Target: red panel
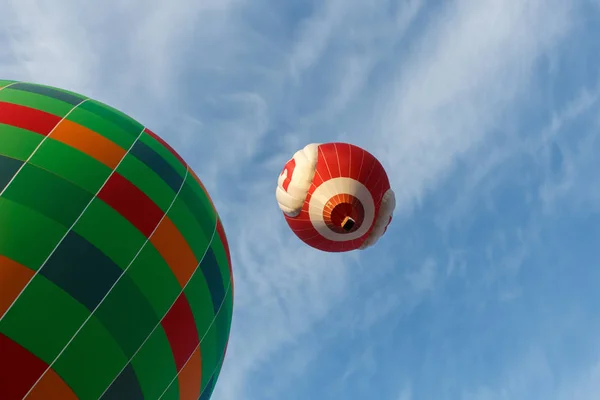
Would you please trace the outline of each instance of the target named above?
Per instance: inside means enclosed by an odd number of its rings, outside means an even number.
[[[312,238],[304,240],[308,245],[317,249],[328,252],[340,252],[348,250],[347,242],[339,242],[331,241],[321,236]]]
[[[283,171],[281,172],[280,176],[287,172],[286,178],[284,180],[282,184],[283,189],[287,192],[293,176],[294,170],[295,172],[296,164],[295,159],[292,158],[292,159],[288,161],[284,167]]]
[[[338,146],[342,143],[327,143],[329,144],[322,145],[322,149],[332,178],[342,177],[342,169],[341,165],[347,157],[344,158],[343,147]],[[342,152],[339,151],[342,150]]]
[[[305,243],[310,246],[320,250],[332,252],[346,251],[351,249],[358,248],[362,242],[362,240],[353,241],[351,242],[337,242],[328,240],[316,231],[309,220],[304,219],[299,221],[297,218],[292,218],[285,216],[290,227],[297,237]]]
[[[326,180],[330,179],[330,177],[325,163],[325,159],[323,154],[321,150],[320,151],[321,146],[320,144],[318,148],[316,170],[313,180],[313,189],[319,186]]]
[[[46,137],[61,120],[61,118],[49,113],[24,106],[4,102],[0,102],[0,123],[9,125],[35,132]]]
[[[329,180],[335,177],[339,176],[339,170],[337,164],[337,157],[335,152],[335,148],[330,144],[324,144],[319,146],[319,155],[317,165],[317,170],[323,180]]]
[[[368,188],[371,194],[376,205],[376,210],[378,213],[380,203],[385,193],[389,188],[389,182],[385,173],[382,168],[373,172]]]
[[[308,236],[304,235],[306,237],[318,234],[318,233],[314,228],[310,220],[306,214],[306,218],[298,218],[303,215],[301,213],[300,216],[294,218],[284,215],[288,224],[293,232],[299,235],[308,232]]]
[[[149,237],[164,215],[163,211],[144,193],[138,188],[121,175],[115,172],[106,183],[98,195],[98,197],[117,211],[131,223],[147,237]]]
[[[198,345],[199,343],[198,333],[192,311],[184,294],[182,293],[164,318],[161,323],[164,329],[171,347],[178,373],[181,370]]]
[[[358,180],[364,185],[368,187],[368,183],[376,169],[378,162],[371,154],[363,150],[363,163]]]
[[[361,175],[364,163],[365,153],[362,149],[356,146],[349,145],[350,149],[350,156],[349,156],[351,163],[348,176],[358,181],[360,176]]]
[[[21,400],[43,373],[47,369],[48,365],[20,345],[4,335],[0,333],[0,398],[3,400]]]
[[[352,160],[352,154],[350,145],[345,143],[334,143],[340,162],[340,176],[345,177],[350,177],[350,167]]]
[[[150,130],[146,128],[144,131],[146,133],[150,136],[152,137],[165,147],[168,150],[185,166],[187,166],[186,162],[183,159],[169,144],[156,134]]]

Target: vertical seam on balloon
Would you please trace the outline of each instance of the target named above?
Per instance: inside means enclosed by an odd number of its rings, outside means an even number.
[[[363,150],[362,154],[361,163],[358,174],[357,175],[357,179],[355,180],[359,181],[360,177],[364,163],[365,152]]]
[[[373,162],[372,165],[371,170],[370,170],[368,175],[364,182],[360,182],[362,183],[366,186],[371,177],[376,165],[376,162]]]
[[[319,150],[323,156],[323,160],[327,169],[329,173],[329,178],[327,179],[332,179],[333,177],[333,176],[330,169],[327,159],[321,148],[319,146]]]
[[[334,142],[334,148],[336,153],[336,157],[338,166],[338,170],[341,177],[342,176],[341,167],[341,165],[339,155],[337,148],[337,146]]]
[[[72,230],[107,183],[115,173],[119,166],[129,153],[129,152],[140,138],[144,131],[142,130],[138,136],[133,142],[126,153],[124,154],[119,163],[113,170],[100,188],[88,203],[56,246],[30,281],[31,282],[47,263],[47,262],[67,236]],[[54,364],[60,357],[92,316],[97,309],[102,303],[124,274],[131,264],[127,267],[115,282],[111,288],[86,319],[59,353],[49,365],[45,371],[31,387],[29,391],[24,395],[23,400],[31,393],[34,388],[42,379],[47,372],[51,369]],[[145,244],[140,249],[132,261],[138,256]],[[26,289],[27,285],[23,290],[24,291]],[[160,224],[160,221],[157,226]]]
[[[129,359],[125,365],[106,388],[99,398],[101,398],[111,386],[118,378],[128,365],[130,365],[132,361],[152,335],[161,324],[164,319],[168,314],[176,302],[174,301],[169,308],[164,314],[163,316]],[[216,223],[210,240],[202,257],[199,261],[197,266],[192,274],[190,278],[183,287],[180,292],[176,298],[177,299],[183,294],[186,288],[193,277],[197,272],[200,267],[202,262],[206,256],[214,239],[217,229],[217,223]],[[189,165],[186,165],[186,179],[190,168]],[[179,191],[176,197],[179,195]],[[178,372],[176,376],[178,376]],[[185,184],[185,178],[184,181]]]
[[[349,150],[348,155],[349,153],[349,174],[348,172],[349,177],[353,178],[352,173],[352,159],[351,157],[352,153],[352,149],[350,145],[351,144],[347,144]]]
[[[338,168],[340,178],[342,176],[341,169],[341,165],[339,157],[339,155],[336,144],[334,142],[333,144],[336,155],[336,157]],[[336,199],[337,199],[341,202],[342,200],[339,193],[335,195]]]
[[[206,330],[197,346],[194,349],[184,364],[180,371],[177,372],[176,376],[175,376],[161,395],[158,400],[161,400],[162,398],[177,379],[180,373],[184,370],[186,366],[192,358],[196,351],[201,346],[202,342],[210,330],[212,326],[215,322],[223,307],[231,288],[231,283],[229,283],[223,299],[214,317]],[[214,374],[214,373],[218,367],[219,363],[217,365],[210,376],[211,378]],[[200,397],[201,397],[203,393],[201,390]]]
[[[383,177],[383,174],[379,174],[379,176],[378,178],[372,186],[374,190],[375,189],[377,188],[377,185],[379,185]],[[381,201],[383,193],[381,193],[378,201]],[[375,203],[375,199],[372,194],[372,196]]]
[[[0,193],[0,198],[6,190],[14,181],[17,176],[28,163],[42,145],[51,135],[55,130],[75,109],[88,100],[89,99],[85,99],[73,107],[52,129],[40,142],[29,156],[18,169],[8,183]],[[2,316],[0,316],[0,322],[7,315],[10,310],[27,288],[32,281],[47,262],[55,251],[83,214],[93,199],[92,199],[80,214],[55,247],[42,264],[23,288],[17,297],[13,301]]]

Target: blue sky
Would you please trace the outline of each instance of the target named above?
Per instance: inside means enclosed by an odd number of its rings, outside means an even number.
[[[380,400],[452,399],[463,400],[592,400],[600,397],[600,156],[600,2],[596,0],[368,0],[171,0],[142,0],[87,2],[76,0],[2,0],[3,20],[0,35],[0,77],[45,83],[78,91],[120,108],[163,136],[189,161],[208,187],[222,216],[232,249],[236,287],[234,321],[228,355],[213,400],[375,399]],[[305,246],[289,232],[274,197],[277,176],[286,160],[307,142],[349,141],[373,152],[387,168],[398,202],[394,221],[377,247],[344,255],[320,253]]]

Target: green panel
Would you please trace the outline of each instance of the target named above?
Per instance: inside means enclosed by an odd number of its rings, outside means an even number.
[[[202,365],[203,371],[208,371],[208,373],[202,375],[202,388],[203,390],[210,380],[210,374],[216,367],[222,354],[217,352],[218,342],[218,333],[216,324],[212,324],[206,333],[201,343]]]
[[[191,189],[202,202],[209,211],[210,213],[218,214],[214,206],[208,196],[208,194],[196,180],[192,178],[189,183]]]
[[[140,140],[146,144],[150,147],[155,151],[173,167],[178,173],[181,177],[185,177],[187,167],[183,164],[180,161],[173,153],[150,135],[144,132]]]
[[[226,251],[221,240],[220,236],[216,233],[212,242],[211,247],[215,255],[221,274],[223,281],[223,286],[226,288],[230,286],[231,280],[231,272],[229,262]]]
[[[205,253],[209,245],[210,240],[210,236],[207,236],[186,205],[180,197],[178,197],[169,211],[167,215],[179,230],[192,250],[197,260],[201,260]]]
[[[161,400],[180,400],[180,398],[178,380],[176,380],[172,382],[169,387],[165,393],[160,399]]]
[[[98,399],[119,373],[128,361],[115,340],[97,318],[92,317],[85,325],[57,361],[53,368],[65,381],[81,399]]]
[[[223,311],[227,317],[229,329],[230,331],[233,314],[234,300],[233,292],[231,287],[229,287],[228,291],[227,289],[226,297],[225,301],[223,305],[224,309],[224,311]]]
[[[93,195],[69,182],[49,172],[34,166],[26,164],[5,191],[3,197],[7,198],[36,210],[51,218],[67,227],[71,226],[80,215],[91,199]]]
[[[221,370],[222,372],[223,361],[224,363],[224,358],[222,357],[218,364],[217,368],[216,369],[213,373],[212,377],[214,381],[211,394],[214,391],[218,382],[218,380]]]
[[[200,268],[199,267],[188,283],[184,291],[185,295],[192,310],[200,340],[208,329],[211,322],[215,318],[211,294],[208,285]]]
[[[172,201],[176,194],[166,182],[161,178],[151,169],[131,154],[127,154],[119,166],[116,171],[145,193],[163,212],[167,211]]]
[[[0,196],[0,224],[4,232],[11,232],[0,236],[0,253],[13,260],[33,270],[38,270],[56,247],[67,231],[67,228],[51,219],[32,209],[6,199]]]
[[[174,302],[181,292],[181,288],[175,276],[164,259],[152,244],[148,242],[127,271],[127,275],[133,280],[150,303],[158,316],[163,317]]]
[[[73,110],[68,116],[67,120],[77,123],[101,135],[110,140],[124,149],[128,150],[134,142],[135,138],[118,126],[103,118],[83,108],[83,105]],[[87,101],[84,105],[89,103]]]
[[[200,268],[199,268],[189,281],[184,291],[185,295],[192,310],[201,344],[202,367],[203,371],[212,370],[217,361],[217,334],[216,325],[211,323],[215,317],[213,307],[211,296],[208,286]],[[203,374],[203,385],[208,382],[209,374]]]
[[[4,124],[0,124],[0,154],[23,161],[27,160],[42,140],[44,140],[44,136],[24,129]]]
[[[219,340],[218,349],[217,354],[221,354],[224,352],[231,326],[232,308],[232,300],[231,291],[228,291],[225,296],[223,304],[222,304],[217,316],[216,322]]]
[[[17,82],[13,80],[0,80],[0,88],[2,88],[8,85]]]
[[[177,373],[175,363],[167,337],[161,325],[152,334],[133,359],[131,363],[137,376],[145,398],[150,399],[158,399],[172,379]],[[178,399],[179,393],[177,389],[176,396],[172,399]],[[164,400],[171,397],[163,397],[162,400]]]
[[[124,269],[128,266],[146,241],[146,237],[140,232],[126,219],[111,207],[96,197],[74,227],[74,231],[79,234],[99,249],[119,266]]]
[[[48,364],[54,360],[89,315],[89,311],[82,305],[58,287],[41,275],[36,275],[27,288],[0,322],[0,331],[27,349]]]
[[[118,343],[120,347],[128,358],[132,357],[159,322],[159,318],[154,312],[148,301],[128,276],[124,275],[119,280],[100,305],[96,311],[96,316],[111,333]]]
[[[70,146],[50,138],[48,138],[35,153],[31,159],[30,163],[45,169],[69,181],[92,194],[96,194],[108,178],[112,170],[104,164],[84,153]]]
[[[213,369],[215,370],[210,372],[210,378],[214,379],[213,380],[213,384],[211,389],[205,387],[207,386],[202,387],[202,391],[209,390],[210,390],[210,393],[206,393],[202,392],[202,396],[206,396],[203,398],[207,398],[208,394],[212,394],[214,391],[216,387],[220,373],[221,372],[224,360],[223,356],[222,355],[215,369]]]
[[[70,110],[74,108],[74,106],[68,103],[49,97],[43,95],[22,90],[11,89],[10,87],[0,91],[0,101],[8,102],[40,110],[61,117],[63,117],[68,114]]]
[[[200,225],[206,237],[211,238],[215,230],[217,214],[206,196],[200,197],[195,193],[189,180],[187,180],[180,192],[179,196],[185,203]]]
[[[122,129],[132,139],[136,139],[140,134],[144,128],[140,123],[118,110],[95,100],[91,100],[82,104],[81,108],[89,111],[112,123]]]

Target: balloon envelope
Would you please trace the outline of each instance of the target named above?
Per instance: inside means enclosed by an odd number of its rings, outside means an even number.
[[[328,252],[342,252],[363,249],[374,245],[385,232],[391,220],[395,205],[395,197],[384,168],[374,156],[362,148],[346,143],[326,143],[324,144],[310,144],[295,153],[293,157],[285,165],[279,177],[276,192],[278,204],[291,230],[303,241],[310,246]]]
[[[214,205],[198,177],[172,148],[143,125],[113,108],[78,94],[48,86],[0,80],[0,400],[48,399],[209,399],[224,359],[230,330],[233,302],[233,279],[226,235]]]

